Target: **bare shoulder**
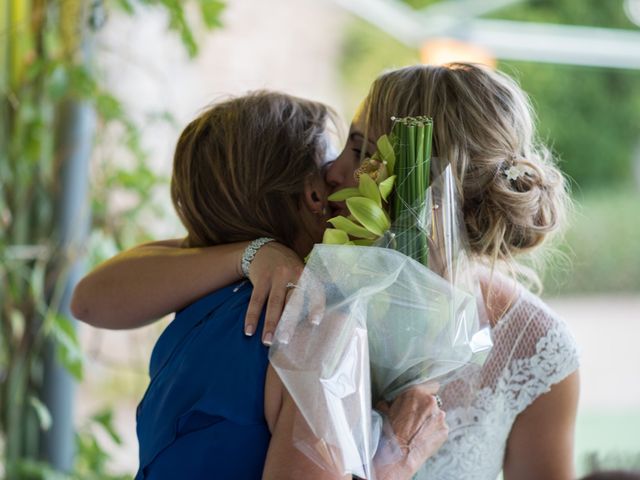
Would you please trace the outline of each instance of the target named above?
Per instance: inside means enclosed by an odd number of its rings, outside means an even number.
[[[564,320],[543,301],[540,297],[529,290],[515,279],[498,271],[491,271],[487,269],[479,269],[479,280],[488,318],[493,328],[500,323],[510,323],[513,329],[521,330],[525,328],[537,330],[540,336],[544,335],[548,330],[558,325],[566,327]]]

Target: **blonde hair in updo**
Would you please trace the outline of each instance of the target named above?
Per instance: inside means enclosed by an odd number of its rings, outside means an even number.
[[[416,65],[387,72],[378,77],[373,84],[362,108],[367,136],[374,139],[390,130],[392,116],[408,116],[427,115],[434,119],[433,154],[451,163],[462,200],[464,217],[472,253],[493,263],[497,260],[509,260],[542,244],[546,237],[563,226],[569,200],[563,175],[555,165],[550,151],[536,140],[533,111],[528,98],[516,82],[506,75],[475,64],[456,63],[443,66]],[[514,165],[526,167],[528,173],[513,180],[508,180],[505,170]]]

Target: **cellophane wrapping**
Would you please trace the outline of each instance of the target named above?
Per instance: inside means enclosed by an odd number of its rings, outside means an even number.
[[[270,352],[270,362],[299,409],[303,420],[294,429],[294,444],[311,459],[325,469],[369,479],[375,479],[373,459],[381,437],[384,422],[372,406],[381,400],[389,402],[406,389],[417,384],[433,381],[442,385],[452,380],[459,369],[471,363],[482,363],[491,347],[491,339],[480,290],[469,255],[454,182],[449,166],[431,182],[424,204],[406,210],[410,218],[397,219],[402,228],[394,226],[374,247],[334,245],[316,245],[308,258],[305,268],[279,323]],[[425,235],[428,239],[428,265],[424,265],[393,249],[399,235]],[[393,462],[395,458],[385,458],[384,462]],[[415,228],[407,229],[409,223]]]

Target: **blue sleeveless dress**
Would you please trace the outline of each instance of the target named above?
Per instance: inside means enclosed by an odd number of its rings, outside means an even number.
[[[139,455],[140,467],[135,480],[261,479],[270,437],[270,433],[264,417],[264,393],[265,377],[268,364],[268,350],[261,342],[263,319],[259,322],[258,332],[250,338],[243,334],[244,319],[252,290],[249,282],[241,282],[207,295],[179,312],[157,341],[150,360],[150,384],[137,410],[137,432],[140,450]]]

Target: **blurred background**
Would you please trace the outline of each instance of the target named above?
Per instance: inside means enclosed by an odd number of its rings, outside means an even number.
[[[183,126],[207,104],[226,96],[264,87],[330,103],[347,122],[375,76],[385,69],[420,62],[478,61],[497,67],[518,79],[537,109],[541,135],[552,147],[571,183],[575,207],[567,234],[546,253],[544,298],[568,321],[582,350],[582,391],[577,430],[576,461],[580,475],[599,467],[640,469],[640,127],[640,0],[85,0],[0,0],[0,473],[5,478],[129,479],[136,470],[135,408],[148,383],[147,366],[151,348],[169,319],[133,332],[109,332],[75,324],[67,309],[71,288],[83,272],[121,250],[151,239],[179,236],[183,233],[170,204],[168,186],[174,145]]]

